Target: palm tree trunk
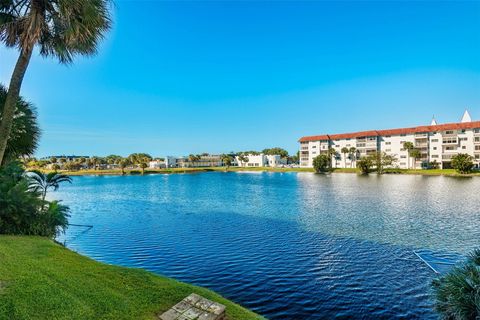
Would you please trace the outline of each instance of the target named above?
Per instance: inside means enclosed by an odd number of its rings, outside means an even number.
[[[0,165],[3,163],[5,152],[13,123],[13,119],[16,108],[16,104],[18,100],[24,76],[30,61],[33,49],[34,48],[29,46],[22,50],[18,59],[11,77],[10,83],[5,103],[2,114],[2,118],[0,124]]]

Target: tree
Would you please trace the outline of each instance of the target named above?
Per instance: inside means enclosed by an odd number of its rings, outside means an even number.
[[[360,170],[362,174],[369,174],[372,170],[374,163],[371,156],[366,156],[368,157],[363,157],[359,159],[356,163],[357,166]]]
[[[329,157],[330,164],[330,168],[333,168],[333,162],[332,158],[335,157],[335,162],[336,164],[336,159],[337,151],[334,149],[336,148],[330,147],[327,152]]]
[[[419,149],[414,148],[409,151],[409,157],[413,158],[414,162],[413,168],[415,169],[416,167],[417,158],[418,159],[422,158],[421,157],[421,153]]]
[[[100,163],[100,158],[96,156],[93,156],[91,159],[91,163],[95,171],[96,169],[97,171],[98,166]]]
[[[127,158],[123,158],[119,160],[118,164],[121,169],[122,175],[125,175],[125,168],[129,165],[131,164],[129,159]]]
[[[67,64],[72,62],[75,55],[91,55],[96,52],[99,41],[110,27],[110,18],[108,8],[109,0],[73,0],[69,1],[49,0],[5,0],[0,2],[0,39],[7,47],[18,48],[20,52],[10,80],[7,97],[4,104],[2,118],[0,122],[0,164],[2,164],[12,128],[15,111],[23,80],[35,46],[37,46],[42,56],[55,56],[60,63]]]
[[[357,149],[354,147],[350,147],[349,151],[349,155],[351,162],[351,168],[353,165],[354,161],[356,161],[356,159]]]
[[[144,175],[145,168],[149,167],[148,166],[148,162],[152,159],[151,158],[145,157],[141,158],[140,158],[138,163],[139,165],[142,170],[142,175]]]
[[[414,144],[411,142],[404,142],[403,147],[407,152],[407,169],[411,168],[410,167],[410,153],[414,148]]]
[[[67,182],[71,183],[72,179],[69,176],[57,173],[58,172],[51,172],[46,174],[39,171],[35,170],[27,173],[28,177],[30,178],[30,182],[29,187],[33,192],[40,192],[42,201],[44,201],[46,196],[49,189],[53,189],[55,191],[59,189],[60,183]]]
[[[229,167],[232,165],[233,161],[233,157],[231,155],[223,154],[221,155],[221,159],[222,163],[226,166],[226,171],[228,171]]]
[[[343,147],[341,150],[342,154],[343,154],[344,162],[344,166],[346,169],[346,154],[349,153],[349,149],[347,147]]]
[[[319,155],[313,159],[313,166],[315,170],[316,173],[327,172],[331,167],[331,157],[327,154],[324,153]]]
[[[249,158],[244,154],[243,153],[239,154],[237,158],[241,165],[239,166],[245,166],[245,164],[249,162]]]
[[[37,147],[40,136],[40,131],[37,120],[36,108],[29,102],[25,101],[23,97],[18,97],[15,108],[11,130],[4,156],[4,162],[15,160],[22,156],[32,156]],[[7,95],[7,89],[2,85],[0,85],[0,120],[3,116],[3,111]]]
[[[285,150],[285,149],[278,147],[274,147],[276,148],[265,149],[261,152],[264,153],[266,155],[280,155],[281,158],[287,158],[288,156],[288,151]]]
[[[391,167],[397,162],[397,158],[393,155],[390,155],[384,152],[377,152],[366,157],[371,160],[372,165],[374,165],[378,174],[383,174],[386,167]],[[367,173],[369,172],[365,172],[363,173]]]
[[[473,160],[475,159],[471,156],[472,155],[460,153],[452,157],[451,164],[452,167],[458,172],[462,174],[465,174],[471,172],[474,166]]]
[[[57,162],[57,158],[56,157],[52,157],[51,156],[50,161],[52,164],[56,164]]]
[[[480,319],[480,303],[479,299],[480,291],[480,249],[477,249],[468,256],[465,262],[454,267],[446,274],[437,279],[433,280],[432,285],[435,298],[435,308],[440,315],[442,319]]]

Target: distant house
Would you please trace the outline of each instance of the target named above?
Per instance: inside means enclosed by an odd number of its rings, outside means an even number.
[[[165,161],[156,159],[158,160],[153,160],[149,162],[149,168],[152,169],[157,169],[166,168],[166,166]]]
[[[235,156],[235,160],[239,167],[280,167],[287,164],[287,159],[283,158],[279,155],[266,155],[262,153],[258,154],[249,154],[245,155],[248,161],[242,162],[239,156]]]

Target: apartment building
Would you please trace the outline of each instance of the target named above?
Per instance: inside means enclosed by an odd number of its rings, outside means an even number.
[[[476,168],[480,167],[480,121],[473,121],[466,110],[461,120],[457,123],[438,124],[434,118],[430,125],[426,126],[381,130],[375,130],[338,134],[328,134],[303,137],[299,139],[300,147],[300,167],[312,167],[314,158],[322,153],[328,153],[328,150],[332,150],[332,166],[339,168],[355,167],[355,161],[360,158],[376,152],[384,152],[397,158],[396,168],[422,168],[433,162],[437,163],[440,168],[450,168],[450,163],[453,156],[459,153],[467,153],[474,157]],[[409,158],[408,151],[403,148],[405,142],[411,142],[420,153],[420,157],[416,159]]]

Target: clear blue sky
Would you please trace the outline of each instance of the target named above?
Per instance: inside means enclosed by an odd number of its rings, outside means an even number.
[[[439,122],[457,122],[465,108],[469,108],[473,119],[480,119],[480,2],[423,2],[225,1],[117,1],[114,10],[115,24],[95,58],[78,58],[73,66],[62,66],[52,59],[33,58],[21,93],[37,105],[43,134],[38,155],[69,154],[106,155],[112,153],[126,155],[132,152],[147,152],[155,156],[206,152],[215,153],[279,146],[295,153],[298,138],[304,135],[419,125],[428,123],[434,113]],[[7,83],[17,54],[14,50],[0,48],[0,82]]]

